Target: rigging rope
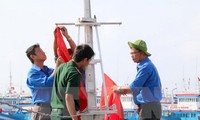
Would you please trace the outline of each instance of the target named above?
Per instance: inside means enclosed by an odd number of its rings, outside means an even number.
[[[79,114],[71,116],[58,116],[47,114],[41,112],[37,112],[30,110],[20,107],[19,107],[15,105],[13,105],[9,103],[0,101],[0,104],[2,104],[10,106],[14,108],[18,108],[16,109],[23,111],[21,110],[32,113],[37,113],[41,115],[50,117],[53,116],[63,118],[68,118],[77,117],[81,115]]]

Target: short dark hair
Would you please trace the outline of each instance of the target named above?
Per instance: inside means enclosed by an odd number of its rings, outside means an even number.
[[[81,44],[83,45],[78,45],[75,50],[72,58],[77,62],[79,62],[85,58],[89,59],[88,60],[92,58],[95,54],[92,48],[87,44]]]
[[[72,55],[73,53],[72,49],[70,48],[68,48],[68,51],[69,55]]]
[[[26,50],[26,54],[29,59],[31,62],[32,63],[34,63],[33,58],[32,60],[31,55],[35,55],[35,48],[40,48],[40,46],[37,42],[36,44],[32,45]]]

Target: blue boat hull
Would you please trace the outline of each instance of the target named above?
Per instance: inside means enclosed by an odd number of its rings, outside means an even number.
[[[0,113],[0,120],[31,120],[31,114],[29,112],[23,111],[23,113],[20,109],[19,111],[17,111],[13,113],[3,113],[5,112]]]

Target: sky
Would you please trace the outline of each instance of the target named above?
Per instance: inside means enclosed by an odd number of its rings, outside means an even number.
[[[95,58],[99,58],[99,52],[101,52],[103,69],[105,73],[109,76],[119,85],[129,84],[133,81],[136,74],[136,63],[133,62],[130,55],[130,49],[127,43],[129,41],[134,41],[138,39],[143,39],[147,44],[148,50],[152,55],[150,58],[157,68],[162,82],[163,89],[170,91],[175,88],[179,90],[198,90],[198,83],[197,76],[200,76],[200,47],[200,1],[198,0],[114,0],[91,0],[91,16],[96,15],[98,22],[121,22],[121,25],[103,25],[98,27],[99,41],[100,41],[101,51],[98,51],[97,47],[97,42],[95,29],[93,42],[96,55]],[[26,81],[27,73],[31,66],[31,63],[26,56],[25,52],[28,47],[35,43],[39,43],[41,47],[45,52],[47,56],[47,59],[44,64],[50,67],[55,67],[53,52],[53,32],[56,26],[55,23],[75,23],[80,17],[84,17],[84,11],[83,4],[84,0],[4,0],[6,1],[0,0],[0,39],[1,43],[0,54],[1,77],[0,84],[0,93],[5,93],[8,89],[10,81],[10,72],[12,77],[12,84],[18,93],[21,87],[26,93],[30,92],[26,85]],[[78,28],[75,26],[66,26],[70,35],[77,44]],[[102,85],[99,63],[96,68],[97,73],[95,75],[97,88]],[[81,28],[81,35],[85,30]],[[84,36],[81,36],[80,40],[84,40]]]

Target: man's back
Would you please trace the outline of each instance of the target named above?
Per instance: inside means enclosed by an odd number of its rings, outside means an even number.
[[[72,94],[74,95],[74,99],[76,99],[76,106],[79,106],[79,93],[80,81],[82,78],[81,74],[80,74],[78,69],[76,65],[73,61],[70,61],[64,64],[60,65],[55,76],[54,84],[52,93],[52,97],[51,104],[52,108],[62,108],[66,109],[65,98],[65,94],[68,93]],[[77,109],[79,109],[78,107]]]

